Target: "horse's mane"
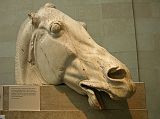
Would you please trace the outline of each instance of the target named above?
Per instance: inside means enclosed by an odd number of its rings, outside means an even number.
[[[28,59],[29,45],[33,31],[34,31],[34,29],[31,23],[31,20],[30,19],[26,19],[21,26],[17,37],[16,48],[15,64],[15,79],[18,85],[19,84],[24,84],[24,83],[26,68],[27,65],[26,64]]]

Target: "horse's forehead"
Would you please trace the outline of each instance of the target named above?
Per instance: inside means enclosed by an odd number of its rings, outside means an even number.
[[[42,17],[42,18],[49,19],[54,19],[52,20],[56,19],[61,21],[62,20],[64,16],[66,16],[64,13],[54,8],[42,8],[38,11],[38,15]]]

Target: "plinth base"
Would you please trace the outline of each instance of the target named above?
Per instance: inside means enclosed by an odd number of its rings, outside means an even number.
[[[62,110],[46,111],[1,111],[0,113],[1,115],[5,115],[7,117],[4,119],[147,119],[147,110],[141,109],[143,110],[111,110],[95,111],[91,110],[91,111],[86,113],[81,111],[75,110],[65,110],[67,111]]]
[[[131,98],[127,100],[121,101],[114,101],[109,98],[110,97],[105,97],[107,102],[105,106],[105,110],[98,110],[92,109],[89,105],[87,100],[87,96],[83,96],[77,93],[69,88],[65,85],[55,86],[41,86],[40,89],[40,111],[18,111],[14,110],[10,111],[9,108],[9,86],[4,86],[3,104],[3,108],[4,110],[0,112],[1,115],[5,115],[7,117],[4,119],[148,119],[147,114],[145,98],[145,90],[144,83],[136,83],[137,89],[135,95]],[[27,104],[26,102],[24,105]]]

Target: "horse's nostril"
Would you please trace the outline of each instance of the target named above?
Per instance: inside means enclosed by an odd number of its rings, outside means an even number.
[[[108,74],[107,74],[109,78],[116,79],[123,79],[126,75],[126,71],[123,69],[117,69],[118,67],[114,68],[111,68],[108,72]]]

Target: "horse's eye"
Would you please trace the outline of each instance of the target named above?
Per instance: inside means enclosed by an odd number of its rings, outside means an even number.
[[[50,26],[50,30],[51,32],[56,34],[60,32],[62,28],[62,27],[60,22],[52,22]]]

